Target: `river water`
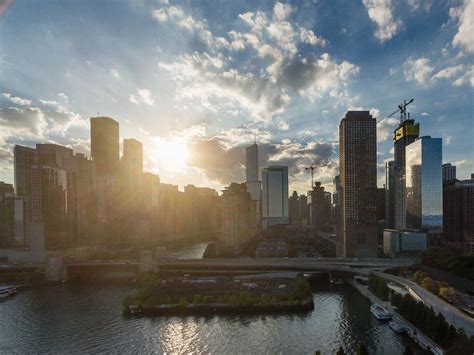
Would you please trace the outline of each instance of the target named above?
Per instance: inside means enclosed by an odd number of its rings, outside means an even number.
[[[0,353],[49,353],[62,354],[106,352],[111,353],[206,353],[221,354],[250,353],[259,354],[270,353],[297,354],[302,353],[313,354],[318,349],[324,354],[333,354],[342,345],[346,351],[354,351],[360,341],[364,341],[371,354],[402,354],[406,343],[415,351],[415,345],[408,340],[392,332],[387,325],[376,320],[369,313],[370,303],[350,285],[332,285],[322,280],[312,284],[315,307],[313,311],[300,314],[229,315],[158,317],[123,317],[121,303],[124,296],[134,291],[133,285],[113,284],[66,284],[21,291],[18,295],[0,302]]]

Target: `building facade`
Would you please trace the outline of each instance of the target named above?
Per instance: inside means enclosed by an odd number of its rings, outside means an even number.
[[[341,226],[338,238],[342,248],[341,252],[343,257],[375,257],[377,253],[376,195],[377,191],[377,177],[376,138],[376,119],[372,117],[368,111],[348,111],[339,126],[339,149],[341,204]]]
[[[394,164],[393,169],[394,179],[394,199],[395,203],[394,218],[394,225],[396,229],[402,230],[406,228],[406,174],[405,169],[406,151],[406,147],[417,139],[419,135],[419,124],[412,119],[405,120],[395,129],[393,138],[394,144]]]
[[[445,243],[456,248],[461,248],[467,252],[474,252],[474,177],[469,180],[451,180],[443,185],[443,223]]]
[[[288,192],[288,166],[271,166],[264,169],[262,173],[263,192],[262,199],[262,228],[266,229],[271,226],[276,225],[285,225],[289,223]]]
[[[446,163],[442,165],[442,169],[443,181],[444,182],[455,180],[456,180],[456,166],[455,166],[450,163]]]
[[[257,230],[257,226],[256,215],[250,193],[248,192],[245,184],[231,183],[223,192],[221,199],[221,227],[220,242],[226,247],[228,247],[235,251],[249,239],[254,236]]]
[[[406,147],[406,227],[412,229],[436,232],[442,231],[443,223],[443,207],[442,158],[442,139],[425,136],[419,138],[415,141]]]
[[[107,117],[93,117],[90,119],[91,129],[91,158],[95,161],[97,174],[100,177],[107,175],[116,175],[118,171],[119,165],[119,123],[111,118]]]

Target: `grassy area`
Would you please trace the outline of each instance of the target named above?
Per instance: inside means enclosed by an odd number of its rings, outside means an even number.
[[[226,280],[226,287],[221,288],[221,284],[207,285],[204,287],[200,287],[201,293],[189,294],[190,287],[180,290],[173,289],[174,293],[170,291],[169,287],[170,280],[162,280],[158,276],[146,273],[140,275],[137,281],[140,290],[135,294],[127,296],[123,301],[124,311],[128,310],[130,305],[136,305],[140,307],[154,307],[158,305],[177,305],[182,308],[186,308],[190,305],[202,307],[212,304],[220,304],[232,307],[253,307],[278,305],[282,303],[290,305],[302,305],[309,300],[311,300],[312,294],[308,280],[302,276],[298,276],[293,283],[292,287],[288,287],[287,292],[279,290],[281,292],[275,292],[278,287],[276,282],[270,289],[260,290],[229,290],[229,285],[232,285],[232,280]]]

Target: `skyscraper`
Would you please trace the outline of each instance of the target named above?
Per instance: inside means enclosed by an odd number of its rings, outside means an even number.
[[[264,169],[262,173],[263,190],[262,201],[262,226],[264,230],[271,226],[276,225],[289,224],[288,193],[288,166],[271,166]]]
[[[443,185],[443,227],[446,243],[457,248],[461,247],[467,252],[474,252],[474,177],[468,180],[451,180]]]
[[[261,183],[258,177],[258,144],[253,144],[246,148],[246,183],[248,192],[251,194],[252,200],[256,201],[260,201],[261,195]]]
[[[258,144],[252,144],[246,148],[246,184],[247,190],[250,194],[257,214],[257,223],[260,224],[261,218],[261,182],[258,177],[259,173],[258,156]]]
[[[348,111],[341,121],[339,128],[340,172],[341,199],[342,209],[341,213],[342,221],[339,236],[342,248],[342,257],[375,257],[377,253],[376,199],[377,188],[376,134],[376,119],[372,117],[368,111]]]
[[[406,224],[406,228],[430,231],[441,231],[443,223],[443,204],[442,199],[443,195],[442,172],[442,139],[425,136],[419,138],[415,141],[406,147]]]
[[[444,182],[455,180],[456,180],[456,166],[455,166],[450,163],[446,163],[442,165],[443,181]]]
[[[391,161],[386,161],[385,166],[385,212],[386,228],[393,229],[395,224],[395,172],[394,167],[395,163],[392,159]]]
[[[394,140],[394,178],[395,186],[394,196],[395,200],[394,223],[396,229],[402,229],[406,228],[406,196],[405,185],[406,181],[405,164],[405,148],[419,137],[419,124],[412,119],[406,119],[400,124],[394,132],[393,142]]]
[[[136,176],[143,173],[143,146],[141,142],[135,139],[123,139],[123,150],[122,165],[125,171],[126,175],[131,175]]]
[[[98,218],[99,222],[105,222],[109,221],[119,214],[120,208],[117,180],[117,176],[119,165],[119,125],[117,121],[107,117],[93,117],[90,119],[91,125],[91,156],[95,163],[96,174],[97,178],[98,210]]]
[[[119,165],[119,123],[111,118],[105,117],[93,117],[90,119],[91,125],[91,155],[96,165],[97,176],[102,176],[107,175],[112,176],[117,173]]]

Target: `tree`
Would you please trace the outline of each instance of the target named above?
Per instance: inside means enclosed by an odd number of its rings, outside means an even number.
[[[336,353],[336,355],[345,355],[344,349],[343,349],[341,345]]]
[[[411,348],[412,347],[406,346],[404,351],[404,355],[413,355],[413,352]]]
[[[422,287],[430,291],[433,289],[434,284],[432,279],[428,277],[426,277],[422,280],[421,285]]]
[[[358,347],[357,352],[356,354],[359,355],[368,355],[368,352],[364,342],[360,342]]]
[[[439,296],[449,302],[452,303],[455,301],[456,297],[456,291],[451,287],[441,287],[439,290]]]

